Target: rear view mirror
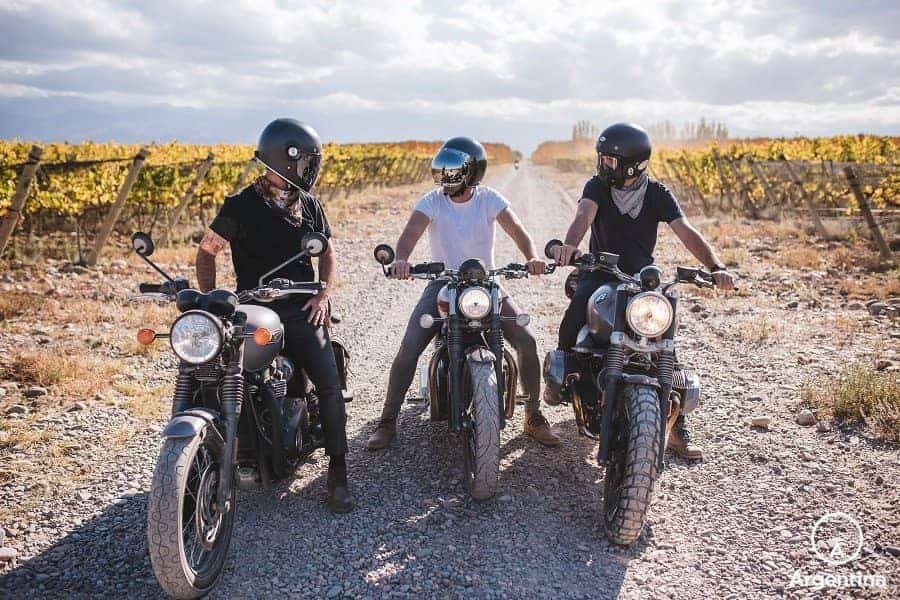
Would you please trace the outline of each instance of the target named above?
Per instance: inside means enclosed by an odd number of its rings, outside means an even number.
[[[301,243],[303,249],[311,256],[315,257],[324,253],[328,246],[328,240],[324,235],[318,232],[311,232],[303,236]]]
[[[554,259],[553,250],[558,246],[563,246],[563,241],[556,239],[552,239],[546,244],[545,249],[545,257],[550,259]]]
[[[380,265],[387,266],[394,262],[395,256],[394,250],[388,244],[380,244],[375,247],[374,254],[375,259]]]
[[[131,240],[132,246],[137,254],[144,257],[148,257],[153,254],[155,247],[151,237],[147,234],[142,232],[137,232],[132,235]]]

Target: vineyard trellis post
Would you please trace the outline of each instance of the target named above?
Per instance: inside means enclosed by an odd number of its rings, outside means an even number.
[[[852,166],[848,165],[843,168],[844,174],[848,181],[850,188],[858,203],[865,219],[871,231],[880,253],[883,260],[889,262],[892,260],[892,253],[884,238],[872,213],[868,203],[868,199],[862,189],[857,176]]]
[[[731,159],[725,159],[731,171],[740,190],[741,195],[744,201],[745,210],[749,213],[752,218],[756,219],[760,218],[758,212],[752,200],[749,187],[744,180],[738,168]]]
[[[730,211],[734,212],[734,205],[733,194],[724,169],[722,166],[722,159],[714,148],[711,154],[712,158],[720,184],[723,206],[726,202]]]
[[[817,235],[823,239],[828,239],[829,235],[817,212],[813,199],[804,188],[802,180],[797,176],[790,162],[786,158],[782,158],[790,179],[799,189],[802,197],[813,222]]]
[[[197,189],[209,172],[215,157],[213,152],[209,152],[205,160],[201,162],[197,169],[195,176],[185,193],[181,203],[175,208],[170,216],[167,228],[162,233],[159,244],[166,245],[170,240],[170,236],[172,231],[177,224],[183,212],[193,199]]]
[[[32,181],[39,166],[43,151],[41,147],[33,144],[20,174],[11,203],[0,226],[0,256],[3,253],[10,239],[26,202]]]
[[[245,183],[247,178],[255,165],[255,159],[251,159],[247,161],[247,162],[239,176],[231,193],[233,195],[238,193],[243,187]]]
[[[95,266],[104,247],[121,213],[129,193],[145,163],[150,151],[146,147],[142,147],[134,158],[114,203],[111,207],[99,231],[93,248],[82,262],[89,266]]]
[[[747,162],[752,172],[762,185],[764,194],[766,198],[768,206],[773,207],[778,206],[778,202],[774,197],[771,190],[769,181],[762,169],[752,157],[748,157]]]

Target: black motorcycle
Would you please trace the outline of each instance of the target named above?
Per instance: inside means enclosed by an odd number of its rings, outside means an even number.
[[[301,252],[259,279],[259,287],[236,294],[223,288],[204,293],[190,288],[187,279],[171,277],[149,259],[154,249],[151,237],[141,232],[132,235],[134,251],[167,280],[161,284],[140,284],[138,297],[174,301],[181,314],[166,334],[144,328],[138,332],[138,341],[147,345],[157,338],[166,338],[180,360],[172,403],[172,417],[162,433],[164,440],[153,477],[148,504],[147,528],[149,556],[157,579],[166,592],[177,598],[196,598],[209,592],[221,573],[231,538],[235,511],[235,487],[267,486],[274,480],[290,477],[300,462],[325,444],[315,391],[300,368],[281,355],[285,330],[276,312],[259,304],[299,295],[315,295],[325,287],[323,282],[297,282],[269,277],[293,261],[325,252],[328,240],[320,234],[309,234],[302,239]],[[344,384],[345,401],[351,400],[346,388],[346,367],[349,357],[341,341],[332,341]]]
[[[545,401],[550,404],[572,403],[580,434],[599,440],[598,463],[606,468],[604,483],[604,523],[607,536],[614,543],[630,546],[639,536],[645,523],[654,485],[661,470],[668,436],[678,416],[693,411],[699,403],[699,379],[695,372],[676,367],[674,337],[678,327],[678,292],[672,288],[677,284],[691,284],[701,287],[714,287],[712,275],[700,269],[678,266],[674,280],[663,282],[661,269],[652,265],[643,268],[637,276],[628,275],[617,267],[619,255],[604,253],[582,255],[572,263],[578,268],[565,281],[566,294],[571,298],[577,284],[578,274],[599,271],[610,275],[615,281],[600,286],[588,300],[586,324],[579,333],[571,353],[556,350],[548,353],[544,363]],[[544,253],[552,259],[552,250],[563,242],[552,239]]]
[[[494,497],[498,486],[500,450],[500,431],[514,414],[519,366],[505,346],[500,322],[509,318],[500,316],[502,293],[496,278],[516,279],[528,276],[527,266],[513,263],[498,269],[488,270],[480,259],[468,259],[456,270],[447,270],[443,263],[436,262],[419,264],[411,267],[411,277],[419,279],[446,279],[447,283],[438,294],[438,319],[427,313],[421,317],[420,326],[429,329],[440,323],[435,349],[428,366],[424,397],[428,401],[431,421],[449,421],[449,431],[462,436],[463,456],[466,487],[473,498],[480,500]],[[387,276],[395,257],[394,251],[388,244],[375,247],[375,258]],[[515,320],[523,327],[529,323],[528,315],[520,314]]]

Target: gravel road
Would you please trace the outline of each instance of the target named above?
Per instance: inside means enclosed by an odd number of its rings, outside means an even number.
[[[267,491],[239,493],[234,539],[224,575],[212,598],[302,597],[673,598],[851,595],[896,597],[900,580],[899,453],[856,430],[798,426],[794,421],[802,378],[813,369],[830,370],[882,339],[897,343],[885,321],[840,351],[811,335],[820,320],[842,309],[788,310],[777,290],[763,283],[769,268],[746,269],[741,294],[728,297],[687,293],[678,356],[701,371],[704,386],[700,410],[690,420],[706,454],[705,462],[693,464],[668,457],[645,534],[630,550],[609,546],[601,528],[602,478],[593,441],[578,437],[570,407],[543,408],[564,441],[560,448],[543,448],[522,433],[522,407],[501,435],[501,489],[496,499],[479,504],[468,499],[460,480],[460,457],[443,424],[430,424],[424,404],[407,402],[401,417],[399,437],[388,451],[372,454],[363,448],[380,412],[389,364],[423,283],[386,281],[370,254],[376,242],[395,243],[407,210],[386,210],[346,215],[335,240],[345,281],[337,295],[344,321],[338,328],[351,347],[355,400],[349,407],[351,488],[360,506],[351,514],[333,517],[324,505],[325,458],[320,455],[299,470],[296,479]],[[93,449],[90,460],[102,474],[66,501],[55,500],[0,530],[0,546],[18,548],[19,557],[0,579],[0,597],[158,597],[144,542],[146,491],[159,442],[157,423],[136,433],[120,449],[104,448],[100,436],[123,419],[120,410],[89,406],[85,410],[48,417],[47,426],[62,428]],[[521,169],[492,168],[489,182],[507,196],[540,247],[551,237],[562,237],[574,210],[574,181],[570,186],[528,164]],[[565,305],[562,273],[508,283],[509,291],[530,315],[542,354],[554,345],[559,316]],[[809,541],[812,525],[827,512],[840,510],[856,515],[865,533],[861,557],[849,565],[829,567],[814,556]],[[817,591],[790,584],[797,571],[803,574],[864,572],[885,575],[889,587],[873,591]],[[779,343],[751,348],[734,334],[737,325],[771,318],[785,324]],[[682,254],[666,233],[656,254],[661,265],[670,268]],[[498,230],[498,264],[519,259],[511,242]],[[372,191],[382,196],[402,193],[411,207],[420,189]],[[26,497],[42,490],[6,484],[0,491]],[[749,417],[764,414],[772,419],[769,429],[750,428]],[[413,258],[428,258],[423,246]]]

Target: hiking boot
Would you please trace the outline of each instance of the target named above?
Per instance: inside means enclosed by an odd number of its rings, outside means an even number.
[[[389,419],[382,419],[378,424],[376,429],[367,441],[366,448],[371,451],[381,450],[388,447],[391,441],[396,436],[396,421]]]
[[[526,416],[524,427],[524,432],[543,445],[551,447],[559,445],[560,439],[551,430],[549,423],[539,410],[535,412],[527,415]]]
[[[327,477],[327,485],[328,497],[327,504],[332,513],[339,514],[347,513],[353,510],[355,506],[348,487],[346,465],[329,465]]]
[[[690,460],[702,460],[703,456],[702,448],[692,442],[690,433],[686,425],[685,415],[679,415],[670,433],[667,448],[671,450],[679,457]]]

